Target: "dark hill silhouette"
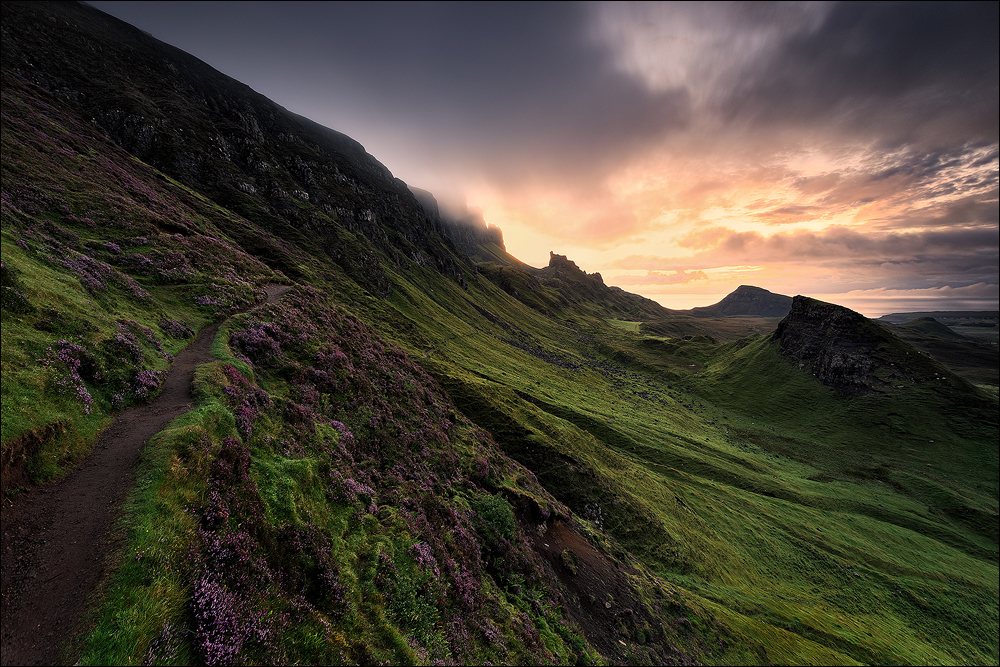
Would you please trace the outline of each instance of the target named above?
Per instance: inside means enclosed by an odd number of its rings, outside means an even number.
[[[588,274],[567,257],[550,251],[550,263],[542,269],[529,267],[493,245],[495,260],[478,263],[478,270],[509,294],[523,303],[546,315],[576,321],[582,318],[616,318],[649,321],[668,317],[673,312],[650,299],[627,292],[618,287],[606,285],[599,273]]]
[[[783,317],[787,315],[792,306],[792,298],[784,295],[774,293],[762,288],[746,285],[742,285],[717,303],[709,306],[692,308],[688,311],[681,311],[696,317],[735,317],[740,316],[763,317]]]
[[[995,325],[1000,316],[1000,312],[996,311],[933,311],[931,312],[915,312],[893,313],[882,316],[877,319],[896,324],[910,322],[916,319],[925,318],[933,318],[949,327],[952,323],[965,322],[981,322]]]
[[[932,317],[921,317],[905,323],[893,325],[890,330],[905,339],[908,336],[929,336],[954,340],[967,340],[967,338],[956,332]]]

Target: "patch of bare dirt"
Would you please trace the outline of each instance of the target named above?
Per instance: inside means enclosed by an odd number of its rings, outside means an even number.
[[[121,412],[110,427],[100,435],[93,453],[75,470],[54,486],[33,489],[13,501],[3,500],[0,571],[2,575],[2,616],[0,622],[0,662],[4,665],[31,665],[54,664],[60,657],[60,649],[84,607],[88,596],[105,574],[106,563],[112,550],[111,528],[134,481],[134,473],[141,451],[151,436],[164,429],[170,421],[193,408],[191,392],[194,370],[198,365],[215,361],[209,350],[222,322],[204,327],[190,345],[177,355],[160,393],[152,403]],[[287,286],[268,285],[266,303],[274,303],[291,288]]]
[[[675,628],[665,628],[662,621],[648,610],[628,577],[639,573],[594,546],[564,521],[558,519],[545,524],[545,529],[529,536],[534,550],[543,557],[564,588],[567,608],[572,619],[581,627],[589,642],[612,664],[643,664],[666,665],[693,664],[692,658],[669,641],[669,636],[675,633]]]

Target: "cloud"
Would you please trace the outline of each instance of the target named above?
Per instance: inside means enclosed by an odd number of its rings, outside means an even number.
[[[651,271],[643,276],[620,276],[616,280],[617,285],[668,285],[685,284],[700,281],[704,281],[708,280],[708,275],[703,271],[699,270],[689,271],[683,270],[669,273],[657,271]]]
[[[771,225],[784,224],[799,222],[806,220],[812,220],[822,214],[826,210],[820,207],[808,205],[790,205],[776,208],[756,215],[757,219]]]
[[[842,177],[841,173],[835,172],[831,172],[819,176],[799,178],[795,183],[795,187],[803,194],[808,195],[814,195],[829,191],[838,184]]]
[[[998,252],[996,230],[987,228],[947,229],[913,233],[882,232],[868,233],[835,225],[820,232],[802,230],[765,236],[757,232],[732,232],[723,235],[719,229],[709,230],[715,246],[686,257],[663,257],[632,255],[615,262],[612,268],[656,272],[682,272],[705,271],[715,267],[741,265],[770,265],[772,275],[786,269],[811,282],[824,272],[835,275],[845,284],[868,283],[872,287],[920,288],[946,285],[961,286],[977,283],[997,284]],[[610,279],[635,284],[630,275]]]
[[[837,133],[845,132],[890,146],[916,143],[925,146],[971,141],[997,142],[998,132],[998,7],[996,3],[923,3],[832,3],[820,22],[780,36],[781,46],[770,51],[770,57],[747,74],[721,107],[727,118],[762,126],[783,126],[791,124],[813,128],[829,125]]]

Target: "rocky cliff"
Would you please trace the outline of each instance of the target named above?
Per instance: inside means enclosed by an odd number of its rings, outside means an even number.
[[[824,384],[842,393],[858,395],[930,382],[939,388],[967,388],[968,383],[875,322],[848,308],[799,295],[794,297],[790,312],[779,324],[771,339],[780,345],[780,355],[798,364],[800,369],[808,370]]]
[[[434,195],[428,191],[412,186],[408,186],[430,219],[441,222],[441,230],[467,255],[476,261],[487,261],[495,258],[498,251],[506,253],[501,228],[486,222],[481,213],[473,210],[467,210],[461,215],[442,212]]]
[[[439,217],[427,213],[407,187],[353,139],[290,112],[192,56],[159,41],[129,25],[79,3],[10,3],[3,4],[2,50],[5,68],[65,101],[106,136],[143,161],[289,241],[311,250],[318,245],[363,287],[386,297],[393,289],[383,267],[404,270],[413,264],[430,266],[462,284],[473,267],[453,243]],[[298,269],[294,262],[278,257],[270,259],[273,266],[295,277]]]

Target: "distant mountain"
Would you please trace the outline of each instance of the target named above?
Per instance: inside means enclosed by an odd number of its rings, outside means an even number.
[[[877,319],[896,324],[908,322],[921,318],[932,318],[949,326],[953,323],[975,323],[982,322],[995,324],[1000,317],[1000,311],[934,311],[930,312],[908,312],[887,314]]]
[[[605,284],[600,273],[588,274],[567,257],[550,251],[550,264],[540,269],[531,267],[515,259],[493,244],[494,260],[477,264],[479,272],[510,295],[539,312],[549,316],[557,316],[579,324],[582,319],[594,318],[600,320],[611,318],[649,321],[669,316],[671,311],[652,300]],[[480,245],[480,257],[491,245]]]
[[[696,317],[735,317],[740,316],[763,317],[783,317],[788,314],[792,306],[792,298],[784,295],[774,293],[762,288],[746,285],[742,285],[717,303],[709,306],[692,308],[688,311],[681,311]]]

